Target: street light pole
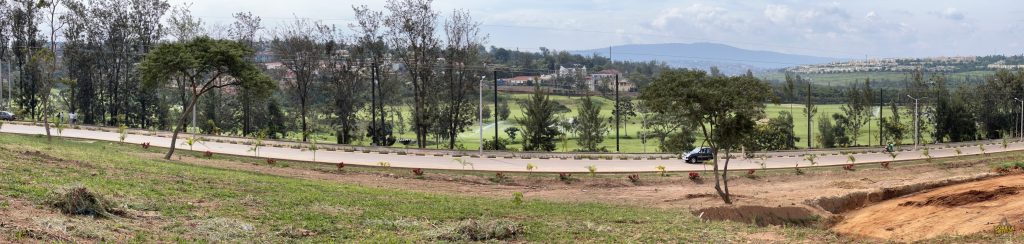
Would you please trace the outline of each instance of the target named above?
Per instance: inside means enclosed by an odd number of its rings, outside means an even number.
[[[620,118],[621,110],[619,100],[619,76],[620,75],[616,74],[615,79],[615,99],[616,99],[615,103],[615,107],[616,132],[616,152],[620,152],[620,137],[619,132],[620,128]]]
[[[915,110],[914,114],[915,120],[915,138],[914,142],[915,144],[915,148],[920,143],[919,126],[920,119],[919,118],[919,100],[927,98],[928,97],[916,98],[912,97],[911,95],[907,95],[907,96],[915,101]]]
[[[1021,113],[1020,128],[1021,128],[1020,132],[1021,134],[1020,135],[1021,141],[1024,141],[1024,100],[1018,99],[1019,98],[1014,98],[1014,100],[1021,102]]]
[[[479,117],[478,115],[479,123],[479,152],[482,158],[484,145],[483,140],[483,132],[484,128],[483,119],[483,95],[482,97],[484,87],[483,82],[486,76],[481,76],[481,81],[480,79],[478,87],[479,93]]]

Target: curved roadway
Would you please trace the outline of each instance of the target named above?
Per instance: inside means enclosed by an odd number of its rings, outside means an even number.
[[[594,165],[599,172],[655,172],[657,166],[662,165],[669,171],[699,171],[712,168],[699,164],[687,164],[678,159],[645,159],[641,160],[599,159],[564,159],[558,158],[542,159],[454,157],[446,155],[440,156],[425,156],[390,154],[318,150],[316,154],[316,162],[334,163],[342,162],[356,165],[377,166],[379,162],[387,162],[393,167],[456,170],[501,171],[526,171],[526,164],[531,163],[536,166],[535,172],[587,172],[586,166]],[[803,157],[791,152],[777,155],[792,155],[790,156],[773,156],[766,159],[733,159],[730,164],[730,170],[761,169],[762,160],[767,168],[791,168],[798,164],[802,166],[811,166]],[[314,161],[314,153],[308,150],[276,147],[261,147],[259,157],[299,161]],[[214,153],[244,156],[255,156],[248,145],[208,141],[194,146],[194,151],[210,151]],[[120,141],[118,133],[110,132],[74,129],[64,129],[62,137],[110,141]],[[835,151],[814,151],[818,156],[818,166],[840,165],[849,164],[848,156],[839,154]],[[140,144],[147,142],[156,147],[168,147],[171,140],[167,137],[130,134],[125,139],[126,143]],[[44,127],[9,123],[0,127],[0,132],[20,134],[39,135],[45,134]],[[856,164],[876,163],[894,160],[888,154],[879,152],[853,154]],[[989,141],[984,145],[986,153],[1024,150],[1024,143],[1016,142],[1011,143],[1004,149],[1002,145]],[[958,156],[954,148],[940,148],[948,145],[932,145],[929,154],[934,158]],[[921,159],[925,158],[921,151],[899,151],[896,161]],[[961,155],[971,155],[983,153],[976,143],[960,147]],[[184,140],[179,139],[178,150],[187,150]],[[470,163],[464,166],[455,159],[460,159]],[[56,136],[56,130],[51,130]]]

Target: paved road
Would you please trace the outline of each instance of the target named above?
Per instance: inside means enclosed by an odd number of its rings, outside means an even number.
[[[677,159],[635,160],[543,159],[475,158],[467,157],[460,158],[472,164],[465,167],[450,156],[421,156],[320,150],[315,153],[317,162],[337,163],[342,162],[349,164],[375,166],[380,162],[388,162],[393,167],[460,170],[499,171],[525,171],[528,163],[536,165],[535,172],[587,172],[586,166],[595,165],[599,172],[646,172],[655,171],[657,166],[664,165],[670,171],[699,171],[711,168],[698,164],[686,164]],[[305,150],[288,148],[262,147],[259,156],[284,160],[314,161],[314,152]],[[254,156],[248,145],[213,142],[204,142],[194,146],[194,151],[209,151],[219,154]],[[114,141],[119,141],[119,133],[86,130],[64,129],[62,136],[83,139]],[[798,164],[809,167],[809,163],[799,156],[769,157],[763,160],[767,168],[791,168]],[[171,138],[129,134],[125,140],[128,143],[139,144],[149,141],[153,146],[164,147],[169,146]],[[0,132],[23,134],[46,134],[42,126],[4,124]],[[883,162],[893,160],[887,153],[862,153],[855,155],[857,164]],[[729,169],[741,170],[762,168],[760,159],[733,159]],[[818,166],[849,164],[847,155],[830,155],[818,156]],[[1024,150],[1024,143],[1013,142],[1004,149],[1002,145],[994,144],[984,145],[986,153]],[[929,152],[932,157],[952,157],[957,155],[954,148],[933,148]],[[897,155],[896,160],[924,159],[922,151],[902,151]],[[970,155],[982,153],[978,145],[960,147],[962,155]],[[179,139],[179,150],[189,150],[183,139]]]

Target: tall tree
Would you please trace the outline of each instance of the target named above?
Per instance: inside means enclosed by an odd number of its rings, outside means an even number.
[[[432,119],[428,116],[437,115],[428,111],[435,109],[436,101],[429,101],[428,96],[435,89],[434,68],[437,59],[440,42],[435,35],[437,19],[439,14],[431,8],[432,0],[388,0],[385,7],[389,10],[390,14],[386,19],[385,23],[388,27],[391,42],[394,46],[397,56],[403,61],[413,87],[413,122],[418,148],[425,148]]]
[[[268,92],[274,88],[274,83],[256,67],[252,61],[246,58],[252,54],[252,50],[237,42],[224,40],[215,40],[205,37],[199,37],[187,42],[162,44],[146,56],[139,68],[146,86],[150,90],[171,84],[172,80],[180,79],[185,81],[174,83],[186,85],[176,87],[189,93],[188,105],[184,109],[174,130],[170,147],[165,159],[170,159],[174,152],[178,134],[186,124],[188,116],[183,115],[193,110],[199,97],[212,90],[228,87],[241,87],[258,91]]]
[[[539,87],[541,86],[535,86],[534,91],[529,100],[522,104],[522,108],[524,117],[517,118],[516,121],[522,127],[523,147],[523,151],[554,151],[556,147],[555,143],[557,138],[561,133],[556,127],[558,121],[556,117],[557,109],[557,102],[551,100],[548,94]]]
[[[440,115],[437,121],[442,127],[448,141],[447,149],[455,149],[455,144],[459,134],[463,132],[473,123],[477,109],[473,94],[480,88],[478,82],[483,73],[473,67],[481,65],[480,50],[486,40],[487,36],[480,33],[480,23],[473,20],[468,11],[455,10],[444,23],[444,28],[446,39],[444,53],[447,84],[444,84],[447,89],[440,93],[434,93],[443,102]]]
[[[715,189],[725,203],[731,204],[727,175],[730,157],[725,157],[724,167],[719,167],[718,150],[725,150],[726,155],[743,144],[753,133],[756,120],[763,117],[765,105],[773,96],[769,87],[766,83],[751,76],[726,77],[719,75],[708,76],[704,71],[664,71],[645,89],[641,93],[640,99],[645,100],[653,112],[666,113],[685,118],[700,126],[707,145],[713,149],[715,155],[714,162]]]
[[[235,40],[250,48],[255,50],[258,44],[259,32],[263,30],[262,19],[258,16],[253,15],[251,12],[239,12],[232,15],[236,21],[232,23],[229,32],[231,37]],[[242,126],[242,136],[249,136],[255,134],[260,126],[253,125],[256,123],[254,114],[265,112],[264,106],[258,106],[265,103],[267,99],[262,96],[257,96],[256,92],[250,90],[242,89],[236,97],[240,105],[239,108],[241,114],[239,119]],[[254,56],[249,58],[255,59]]]
[[[608,151],[599,145],[603,142],[608,125],[605,119],[600,117],[601,106],[592,100],[590,96],[585,96],[579,100],[579,106],[577,110],[579,114],[574,120],[577,124],[578,138],[577,142],[583,151],[591,152],[602,151]]]
[[[278,30],[271,45],[274,52],[288,71],[284,78],[291,93],[298,102],[301,125],[302,141],[308,141],[309,127],[307,119],[312,101],[320,85],[317,81],[318,71],[324,66],[320,63],[324,58],[324,45],[317,40],[316,35],[318,23],[311,23],[303,19],[296,19],[293,23]]]

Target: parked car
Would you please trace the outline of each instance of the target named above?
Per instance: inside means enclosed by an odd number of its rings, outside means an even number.
[[[686,163],[702,163],[713,159],[714,156],[712,148],[702,147],[698,147],[687,153],[683,157]]]
[[[17,118],[14,113],[6,111],[0,111],[0,120],[4,120],[13,121],[17,119]]]

